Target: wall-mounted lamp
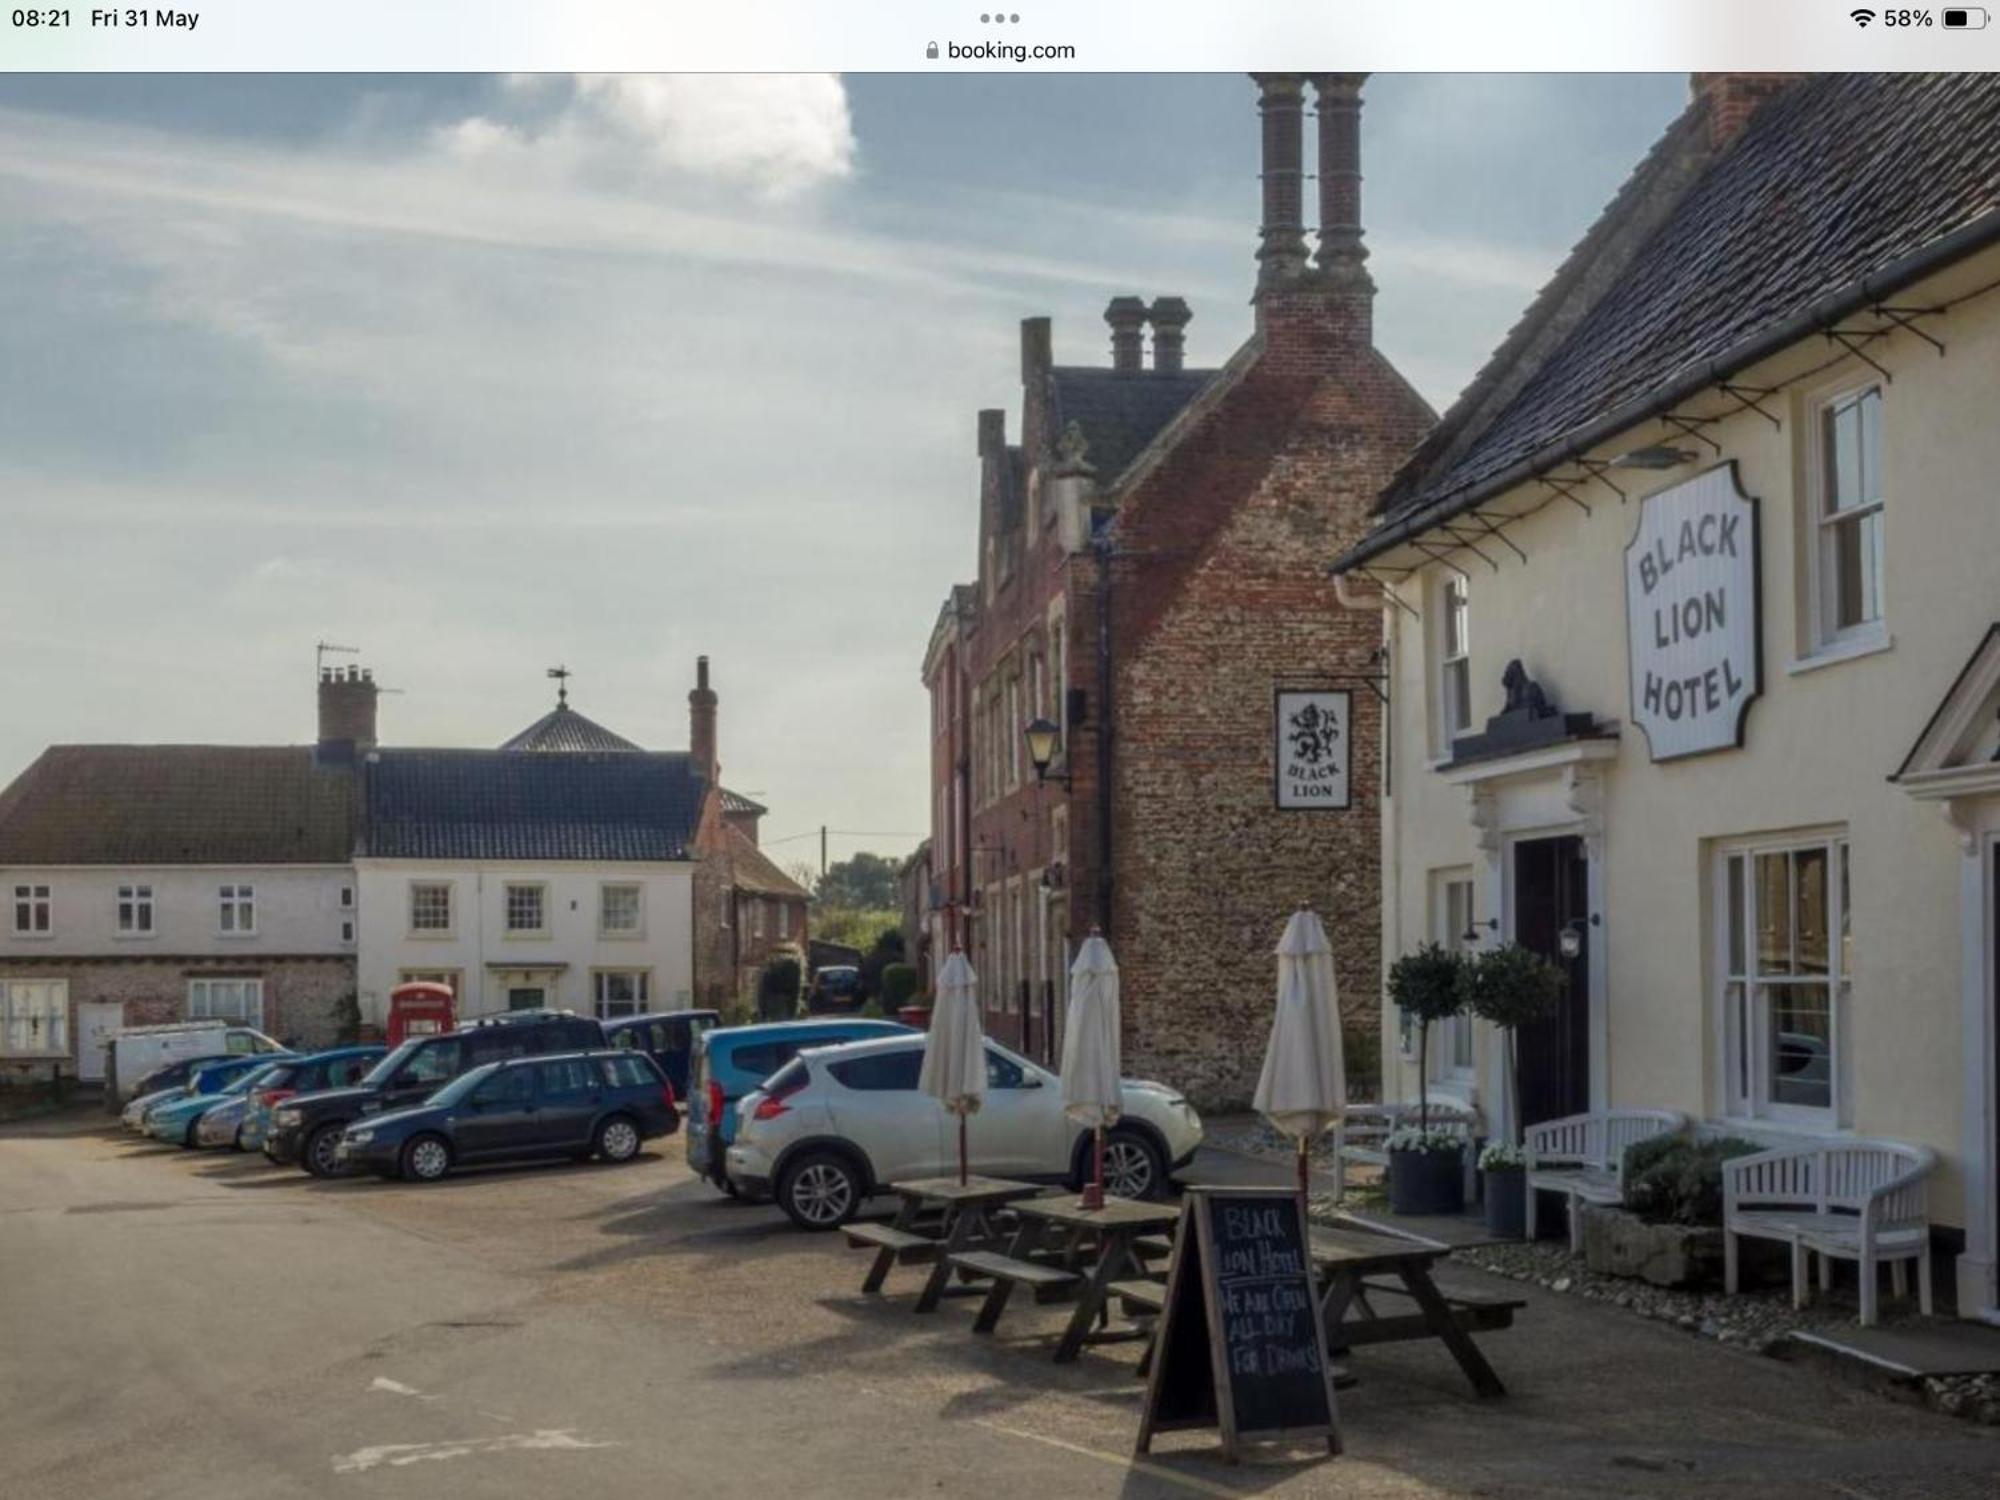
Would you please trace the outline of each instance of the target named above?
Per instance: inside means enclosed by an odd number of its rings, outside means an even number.
[[[1483,922],[1474,921],[1469,922],[1468,928],[1461,936],[1461,941],[1467,944],[1473,944],[1479,942],[1479,934],[1478,929],[1483,926],[1490,931],[1497,931],[1499,925],[1497,917],[1492,917]]]
[[[1585,938],[1584,928],[1585,919],[1578,917],[1565,922],[1559,931],[1558,938],[1559,953],[1564,960],[1573,961],[1582,955]],[[1590,927],[1601,926],[1601,917],[1593,913],[1588,919]]]
[[[1049,767],[1054,758],[1061,733],[1059,726],[1046,718],[1038,717],[1025,724],[1023,731],[1030,762],[1034,769],[1038,783],[1053,781],[1067,788],[1071,778],[1065,773],[1050,775]]]

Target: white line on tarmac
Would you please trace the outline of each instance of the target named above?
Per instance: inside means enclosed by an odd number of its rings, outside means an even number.
[[[363,1448],[331,1460],[336,1474],[368,1471],[385,1465],[393,1467],[476,1454],[532,1450],[577,1451],[619,1446],[619,1443],[578,1439],[571,1429],[545,1429],[490,1438],[472,1438],[430,1443],[390,1444]]]
[[[1220,1485],[1132,1456],[1101,1451],[1043,1434],[1017,1429],[984,1419],[975,1419],[974,1424],[1005,1435],[1032,1441],[1100,1461],[1126,1471],[1142,1474],[1205,1496],[1222,1497],[1226,1500],[1240,1500],[1245,1492]]]

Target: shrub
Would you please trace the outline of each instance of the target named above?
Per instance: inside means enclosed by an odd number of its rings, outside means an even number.
[[[768,960],[760,975],[757,999],[758,1015],[765,1020],[784,1020],[797,1016],[801,984],[801,964],[795,956],[780,955]]]
[[[1567,981],[1567,974],[1552,961],[1511,941],[1480,953],[1463,964],[1460,979],[1463,1002],[1472,1013],[1505,1032],[1505,1054],[1510,1092],[1515,1101],[1520,1099],[1518,1041],[1520,1029],[1551,1017],[1559,1006]]]
[[[1428,1066],[1427,1057],[1428,1035],[1431,1023],[1457,1015],[1464,1006],[1463,973],[1467,963],[1461,955],[1429,941],[1395,960],[1388,973],[1387,987],[1391,1000],[1418,1022],[1419,1121],[1421,1126],[1428,1126]]]
[[[749,1025],[758,1019],[756,1011],[747,1003],[739,1000],[729,1002],[719,1007],[720,1018],[717,1024],[721,1027],[731,1027]]]
[[[1420,1152],[1434,1154],[1460,1154],[1465,1150],[1466,1142],[1462,1135],[1445,1129],[1431,1130],[1418,1127],[1404,1126],[1390,1133],[1385,1140],[1385,1149],[1390,1152]]]
[[[1342,1046],[1349,1098],[1375,1099],[1380,1097],[1381,1077],[1381,1034],[1376,1027],[1344,1024]]]
[[[882,1009],[893,1011],[911,1003],[919,988],[919,976],[915,966],[901,962],[893,962],[883,966],[880,996]]]
[[[1672,1134],[1636,1143],[1626,1150],[1623,1181],[1623,1206],[1649,1222],[1718,1227],[1722,1221],[1722,1166],[1725,1161],[1764,1150],[1759,1144],[1734,1137],[1693,1140]]]

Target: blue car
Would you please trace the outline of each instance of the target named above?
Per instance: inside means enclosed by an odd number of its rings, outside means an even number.
[[[257,1085],[249,1094],[239,1135],[239,1144],[244,1151],[260,1151],[269,1132],[274,1111],[283,1101],[295,1095],[351,1086],[359,1082],[389,1051],[383,1043],[351,1045],[288,1059],[260,1077]]]
[[[154,1107],[146,1114],[145,1133],[158,1140],[191,1148],[196,1146],[196,1129],[202,1116],[218,1104],[241,1097],[254,1087],[267,1071],[278,1064],[269,1054],[241,1060],[248,1066],[235,1067],[233,1076],[218,1081],[214,1075],[230,1071],[222,1065],[197,1071],[186,1095]]]
[[[661,1068],[680,1101],[688,1100],[692,1056],[700,1037],[719,1023],[720,1013],[712,1009],[687,1009],[604,1020],[603,1027],[607,1042],[614,1047],[645,1052]]]
[[[736,1132],[735,1103],[806,1048],[912,1033],[913,1029],[900,1023],[855,1017],[829,1017],[710,1030],[695,1039],[686,1126],[686,1160],[693,1171],[733,1197],[738,1192],[726,1175],[726,1151]]]

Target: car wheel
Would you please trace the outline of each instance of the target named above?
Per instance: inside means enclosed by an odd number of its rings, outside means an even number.
[[[833,1152],[812,1152],[787,1165],[779,1181],[777,1195],[780,1206],[797,1227],[812,1232],[832,1231],[851,1218],[860,1204],[863,1194],[862,1178],[849,1159]]]
[[[310,1174],[320,1178],[332,1178],[344,1175],[335,1155],[345,1126],[343,1122],[336,1122],[318,1127],[307,1140],[301,1152],[301,1162]]]
[[[1165,1191],[1167,1176],[1166,1165],[1157,1147],[1145,1135],[1126,1129],[1114,1129],[1105,1136],[1104,1153],[1104,1181],[1107,1194],[1128,1199],[1143,1199],[1161,1196]]]
[[[629,1161],[638,1154],[643,1141],[638,1128],[628,1116],[614,1115],[601,1123],[597,1130],[594,1145],[595,1152],[607,1162],[620,1163]]]
[[[418,1136],[407,1142],[401,1154],[401,1170],[405,1179],[423,1182],[433,1182],[445,1176],[451,1168],[451,1152],[448,1143],[439,1135],[426,1133]]]

